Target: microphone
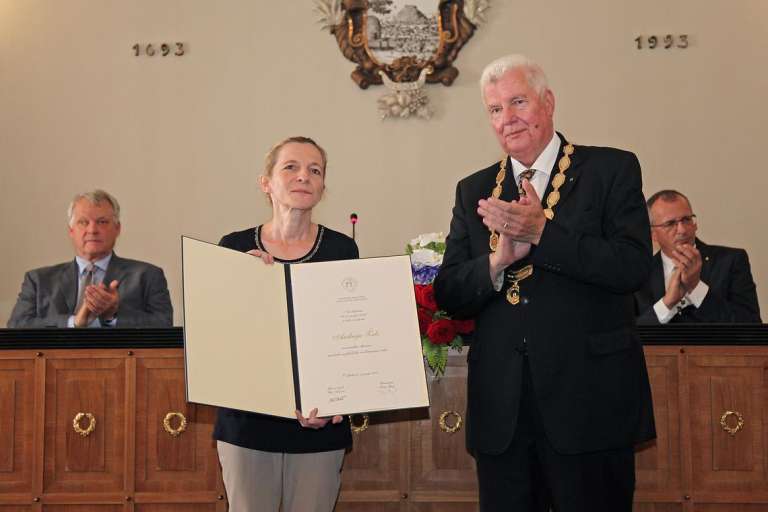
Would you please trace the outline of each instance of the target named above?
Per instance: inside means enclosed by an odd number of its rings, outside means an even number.
[[[355,231],[355,226],[358,220],[358,215],[355,213],[351,213],[349,218],[350,222],[352,225],[352,237],[354,241],[356,236]]]

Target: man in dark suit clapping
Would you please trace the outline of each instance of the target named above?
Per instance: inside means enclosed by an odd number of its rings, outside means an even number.
[[[68,211],[69,223],[68,231],[76,253],[75,260],[26,272],[17,301],[7,327],[160,327],[172,325],[172,307],[163,269],[145,262],[118,257],[112,250],[121,230],[119,205],[116,199],[105,191],[96,190],[74,196]]]
[[[687,197],[676,190],[662,190],[652,195],[647,202],[652,231],[652,237],[660,249],[654,258],[651,277],[635,295],[638,323],[646,325],[673,323],[695,323],[699,322],[718,323],[761,323],[755,282],[752,277],[746,250],[705,244],[696,237],[698,222]]]
[[[503,57],[487,66],[480,80],[484,103],[503,152],[502,160],[459,181],[445,256],[434,286],[438,305],[456,316],[476,318],[476,332],[468,357],[467,447],[476,458],[481,511],[630,512],[634,489],[634,444],[655,437],[649,383],[642,349],[635,331],[633,294],[649,277],[652,253],[648,219],[643,198],[640,167],[634,154],[616,149],[574,145],[553,129],[555,98],[540,67],[522,55]]]

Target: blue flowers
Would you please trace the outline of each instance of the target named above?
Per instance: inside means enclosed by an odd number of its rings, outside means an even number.
[[[439,266],[433,266],[418,264],[412,264],[412,268],[413,278],[414,284],[426,285],[432,283],[439,269]]]

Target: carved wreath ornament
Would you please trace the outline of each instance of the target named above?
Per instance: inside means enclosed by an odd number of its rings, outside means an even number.
[[[450,87],[460,71],[452,65],[460,50],[484,19],[490,0],[315,0],[316,10],[320,15],[319,22],[334,35],[342,54],[357,65],[350,78],[362,89],[383,84],[389,91],[377,100],[381,118],[430,118],[432,113],[424,87],[425,83],[440,83]]]

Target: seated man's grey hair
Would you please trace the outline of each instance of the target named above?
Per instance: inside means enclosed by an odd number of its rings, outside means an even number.
[[[120,223],[120,207],[116,198],[104,190],[97,189],[95,190],[76,194],[70,202],[67,212],[68,223],[71,227],[73,223],[73,216],[75,204],[79,201],[83,199],[94,205],[98,203],[105,202],[109,203],[112,207],[114,214],[113,216],[115,223]]]

